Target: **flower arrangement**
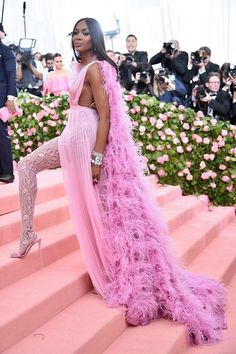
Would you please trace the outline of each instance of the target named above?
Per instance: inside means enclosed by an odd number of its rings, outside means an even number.
[[[218,121],[209,117],[204,117],[202,112],[195,112],[191,109],[180,106],[178,108],[173,105],[160,102],[154,97],[143,95],[137,95],[134,90],[124,95],[127,105],[128,112],[132,120],[134,138],[140,146],[150,172],[158,176],[159,183],[163,184],[180,185],[184,194],[192,194],[197,195],[206,194],[214,205],[236,205],[236,127],[232,126],[225,122]],[[69,106],[67,94],[59,96],[37,98],[23,92],[18,98],[18,104],[23,110],[23,116],[15,117],[10,121],[9,130],[12,139],[13,155],[16,161],[39,146],[44,142],[60,135],[66,123],[67,110]]]
[[[66,93],[59,96],[46,96],[41,98],[25,93],[20,93],[17,99],[17,103],[23,111],[23,115],[15,117],[9,121],[9,135],[11,135],[13,155],[14,160],[18,161],[22,155],[24,156],[40,146],[44,142],[50,140],[61,133],[66,123],[67,110],[69,109],[68,96]]]
[[[135,91],[131,91],[130,93],[124,96],[129,108],[129,114],[133,121],[133,127],[134,137],[141,147],[143,155],[145,156],[150,173],[157,175],[159,183],[163,184],[180,185],[184,194],[192,194],[197,195],[204,194],[208,195],[210,201],[216,205],[232,205],[236,204],[236,127],[230,125],[226,122],[216,120],[209,117],[205,117],[201,111],[196,113],[191,109],[181,106],[177,107],[173,105],[157,101],[156,97],[152,97],[141,95],[136,95]]]

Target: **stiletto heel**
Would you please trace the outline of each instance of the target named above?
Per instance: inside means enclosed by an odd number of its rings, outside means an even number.
[[[32,235],[27,235],[27,237],[23,238],[21,243],[20,241],[20,243],[19,252],[13,251],[10,257],[13,258],[24,258],[29,252],[32,247],[36,244],[38,244],[39,252],[40,254],[41,246],[41,238],[37,238],[39,237],[34,233],[30,234]]]

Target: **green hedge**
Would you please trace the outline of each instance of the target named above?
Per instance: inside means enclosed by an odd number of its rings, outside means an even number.
[[[133,90],[129,94],[124,95],[133,124],[134,137],[140,145],[150,172],[157,175],[160,184],[180,185],[184,194],[192,194],[197,195],[206,194],[214,205],[236,205],[236,128],[224,122],[219,122],[203,115],[201,111],[196,114],[193,110],[181,106],[177,108],[170,104],[159,103],[156,98],[143,95],[137,95]],[[67,94],[56,98],[48,96],[40,99],[24,93],[18,97],[18,104],[23,110],[23,116],[13,118],[10,122],[9,132],[12,138],[13,154],[16,161],[43,143],[60,134],[66,123],[67,110],[69,107]]]

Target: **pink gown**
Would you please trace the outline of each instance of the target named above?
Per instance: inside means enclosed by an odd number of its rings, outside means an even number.
[[[90,158],[95,145],[99,117],[95,109],[78,106],[79,99],[88,67],[94,62],[82,68],[79,63],[74,63],[70,92],[70,108],[67,125],[59,139],[59,153],[71,215],[86,265],[96,290],[100,293],[109,306],[125,305],[127,322],[136,325],[143,325],[161,317],[173,320],[186,325],[190,344],[213,343],[221,339],[221,330],[226,327],[224,310],[226,300],[225,288],[217,282],[204,276],[191,273],[180,266],[171,252],[167,235],[167,229],[160,210],[156,203],[150,199],[143,176],[143,168],[140,156],[131,135],[131,126],[122,97],[114,68],[105,61],[98,61],[104,80],[104,88],[108,95],[110,111],[110,128],[101,171],[101,178],[97,186],[93,185],[92,180]]]
[[[46,95],[51,93],[55,95],[60,95],[61,92],[67,92],[69,91],[69,87],[68,76],[65,71],[63,74],[59,74],[51,76],[50,74],[45,81],[43,87],[43,94]]]

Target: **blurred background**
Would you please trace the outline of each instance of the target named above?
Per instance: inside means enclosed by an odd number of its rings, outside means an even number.
[[[94,17],[99,21],[106,35],[106,48],[126,53],[125,40],[126,36],[131,33],[136,35],[138,39],[138,50],[147,51],[149,59],[161,49],[163,42],[167,42],[172,39],[178,39],[181,49],[189,53],[196,50],[201,46],[209,46],[212,51],[211,61],[221,65],[226,61],[236,64],[235,28],[236,0],[121,0],[117,1],[107,0],[92,1],[66,0],[35,0],[31,1],[11,0],[0,0],[3,24],[8,37],[3,40],[7,44],[18,44],[20,38],[26,37],[36,39],[36,45],[32,52],[38,51],[43,54],[50,52],[60,52],[63,56],[65,64],[71,61],[72,54],[70,42],[71,38],[68,34],[72,31],[75,22],[82,17]]]

